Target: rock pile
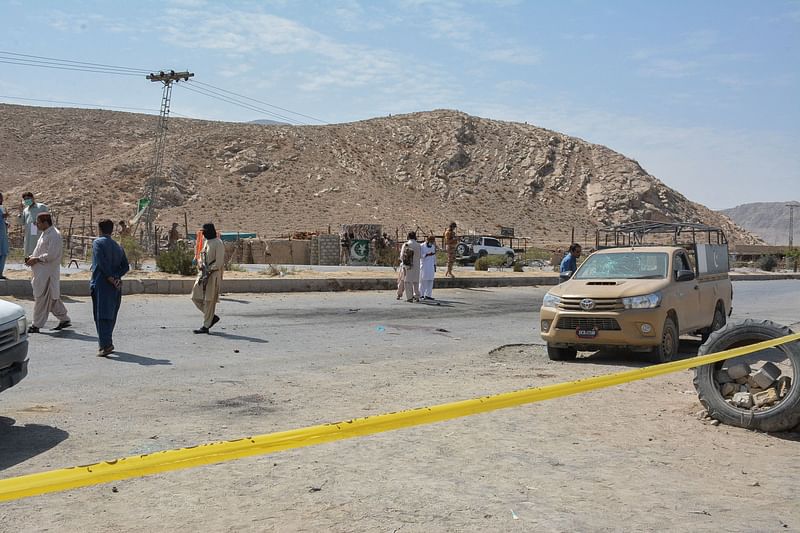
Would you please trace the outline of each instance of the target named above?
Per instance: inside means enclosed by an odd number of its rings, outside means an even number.
[[[762,410],[773,406],[785,397],[791,386],[791,377],[782,375],[780,368],[771,362],[767,362],[755,372],[747,363],[740,363],[719,370],[715,376],[720,392],[729,404],[742,409],[753,410]]]

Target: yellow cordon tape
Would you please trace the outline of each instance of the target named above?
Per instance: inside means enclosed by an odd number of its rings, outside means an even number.
[[[450,403],[314,426],[228,441],[208,443],[192,447],[158,452],[0,480],[0,502],[125,479],[227,461],[240,458],[314,445],[414,426],[428,424],[595,390],[675,372],[740,356],[760,350],[799,340],[800,333],[703,356],[612,374]]]

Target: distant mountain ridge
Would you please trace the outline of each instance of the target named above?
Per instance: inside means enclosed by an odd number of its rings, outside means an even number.
[[[729,209],[719,211],[731,219],[738,225],[761,238],[767,243],[775,246],[788,245],[789,237],[790,209],[785,205],[793,203],[800,205],[799,201],[787,201],[783,202],[764,202],[743,204]],[[793,234],[793,242],[795,246],[800,246],[800,207],[794,209]]]

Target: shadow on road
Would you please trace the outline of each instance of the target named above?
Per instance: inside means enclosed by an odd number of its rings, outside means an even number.
[[[213,331],[208,334],[211,336],[224,338],[234,340],[238,340],[256,343],[268,343],[268,340],[255,337],[234,334],[222,332],[215,332]]]
[[[15,425],[16,420],[0,416],[0,471],[25,461],[54,447],[69,437],[69,432],[50,426],[37,424]]]
[[[172,365],[171,361],[167,359],[156,359],[129,353],[125,352],[113,352],[111,355],[104,357],[109,360],[137,364],[144,366],[150,366],[163,365],[167,366]]]
[[[252,302],[245,300],[238,299],[227,297],[220,297],[219,300],[222,301],[237,303],[244,304],[249,304]]]
[[[61,338],[80,341],[97,343],[97,337],[93,335],[88,335],[69,329],[55,331],[51,330],[47,331],[41,329],[40,333],[56,338]]]
[[[593,364],[607,364],[619,366],[638,368],[649,366],[654,364],[649,358],[649,353],[633,352],[621,348],[618,350],[603,350],[594,352],[587,356],[577,358],[576,363]],[[696,356],[701,343],[700,339],[681,339],[677,356],[673,359],[676,361],[690,358]]]

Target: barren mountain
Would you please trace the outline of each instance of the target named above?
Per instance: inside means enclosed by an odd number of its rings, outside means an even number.
[[[515,227],[517,234],[543,244],[567,244],[573,227],[577,240],[591,239],[596,226],[643,219],[702,222],[723,227],[732,242],[758,242],[756,238],[733,224],[727,217],[690,201],[646,172],[638,163],[605,147],[530,125],[489,120],[446,109],[325,126],[255,125],[170,118],[166,164],[167,175],[157,200],[159,225],[182,221],[186,211],[192,228],[209,219],[226,231],[255,231],[264,236],[285,235],[294,231],[335,230],[341,223],[378,223],[391,233],[417,227],[439,233],[451,219],[459,223],[460,231],[497,232],[498,225]],[[131,218],[149,176],[157,117],[100,110],[64,109],[0,105],[0,144],[0,187],[10,196],[5,206],[16,207],[20,193],[29,189],[63,217],[87,218],[92,205],[94,217]]]
[[[743,204],[736,207],[720,211],[741,227],[763,239],[767,243],[773,245],[787,245],[789,239],[790,211],[786,204],[793,203],[800,205],[800,202],[767,202]],[[794,232],[793,241],[794,245],[800,245],[800,209],[795,209],[794,214],[793,228]]]

